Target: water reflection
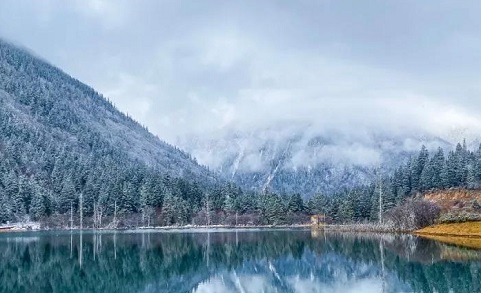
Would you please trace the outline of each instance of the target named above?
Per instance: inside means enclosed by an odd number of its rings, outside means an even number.
[[[481,251],[459,248],[407,235],[340,234],[306,230],[276,231],[214,231],[208,232],[161,232],[147,231],[139,233],[85,231],[81,233],[75,232],[51,232],[16,234],[0,234],[0,252],[3,257],[0,266],[0,292],[336,292],[481,292]]]

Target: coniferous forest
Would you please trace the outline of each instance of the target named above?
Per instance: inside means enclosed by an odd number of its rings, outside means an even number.
[[[378,170],[380,179],[374,178],[371,184],[340,190],[333,194],[319,194],[307,199],[300,194],[279,195],[265,191],[259,192],[243,190],[200,165],[188,154],[158,139],[127,115],[118,111],[113,104],[92,89],[45,62],[3,41],[0,49],[0,223],[39,220],[55,225],[78,225],[79,213],[84,216],[86,225],[101,227],[112,225],[138,226],[143,225],[230,224],[287,224],[308,222],[308,214],[324,213],[335,223],[376,221],[378,217],[378,196],[380,185],[384,194],[383,212],[403,203],[406,199],[424,191],[456,187],[476,188],[481,180],[481,149],[475,152],[468,150],[465,143],[448,152],[440,148],[432,154],[424,147],[391,175]],[[74,223],[68,223],[69,214],[74,214]]]
[[[434,6],[420,1],[218,1],[30,1],[0,0],[0,256],[0,293],[129,292],[197,293],[274,292],[289,293],[322,292],[378,293],[481,292],[481,107],[479,79],[480,4],[443,3]]]
[[[74,214],[76,226],[81,209],[87,224],[90,217],[91,225],[104,226],[111,224],[114,214],[119,220],[119,225],[217,224],[224,223],[278,224],[297,219],[292,215],[286,216],[284,207],[296,214],[304,212],[302,201],[299,195],[293,196],[288,200],[272,194],[259,195],[241,190],[233,184],[220,180],[205,167],[201,166],[187,154],[155,137],[130,117],[119,112],[114,105],[93,90],[54,67],[5,42],[0,43],[0,223],[11,222],[54,219],[51,224],[69,225],[67,216]]]
[[[465,142],[457,144],[454,150],[446,151],[440,148],[430,153],[424,145],[417,154],[408,159],[406,163],[396,168],[393,174],[383,174],[381,169],[377,170],[379,176],[371,184],[344,190],[332,196],[326,195],[315,196],[310,202],[314,202],[311,209],[312,211],[325,213],[333,218],[337,222],[354,222],[377,221],[379,216],[379,193],[381,188],[384,213],[391,209],[402,204],[407,200],[417,195],[428,191],[455,188],[465,188],[472,189],[480,187],[481,177],[481,145],[476,152],[468,150]]]

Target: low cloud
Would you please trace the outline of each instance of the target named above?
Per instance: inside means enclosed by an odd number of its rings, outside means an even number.
[[[386,146],[373,146],[373,137],[385,136],[404,137],[403,145],[409,150],[418,148],[419,139],[410,142],[406,136],[437,137],[454,143],[465,137],[474,142],[481,130],[481,107],[479,78],[481,39],[479,35],[481,21],[475,12],[481,8],[479,2],[461,7],[449,1],[442,1],[435,7],[414,0],[400,3],[377,2],[367,5],[354,1],[307,1],[300,3],[269,1],[235,2],[215,1],[207,3],[187,1],[172,2],[154,1],[58,1],[34,2],[6,0],[0,4],[0,35],[28,48],[103,93],[123,111],[128,113],[163,139],[192,151],[201,162],[214,166],[222,165],[222,154],[244,152],[238,167],[262,168],[264,157],[251,151],[256,147],[263,147],[262,140],[274,143],[284,138],[295,139],[298,146],[306,146],[313,137],[340,136],[338,147],[303,148],[292,157],[292,166],[304,165],[317,160],[345,158],[360,164],[375,163],[379,160],[379,150]],[[202,147],[226,137],[238,137],[220,144],[224,149],[220,155]]]

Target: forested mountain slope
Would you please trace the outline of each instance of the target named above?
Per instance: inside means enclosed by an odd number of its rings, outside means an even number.
[[[312,212],[325,213],[338,222],[360,222],[368,220],[375,221],[379,219],[379,195],[381,190],[382,198],[382,210],[389,216],[391,209],[403,204],[407,200],[414,197],[426,200],[439,206],[442,213],[448,214],[448,218],[441,218],[442,221],[456,221],[469,220],[472,215],[478,220],[478,214],[481,209],[477,198],[481,184],[481,145],[475,150],[469,150],[465,142],[457,144],[454,150],[446,151],[440,148],[434,152],[429,152],[424,145],[418,154],[399,167],[391,174],[385,174],[369,184],[339,191],[334,196],[316,195],[311,200],[313,207]],[[458,219],[460,212],[462,217]]]
[[[170,194],[187,197],[180,189],[188,185],[189,192],[200,188],[193,182],[201,182],[205,185],[214,183],[215,179],[207,169],[199,165],[186,153],[162,141],[132,119],[120,112],[106,99],[89,87],[29,53],[10,44],[0,40],[0,221],[17,220],[28,214],[35,218],[56,213],[65,213],[72,205],[78,209],[80,192],[85,196],[85,214],[92,214],[95,202],[107,212],[113,208],[114,201],[118,200],[119,210],[136,212],[147,204],[160,204],[166,194]]]
[[[179,141],[180,145],[213,170],[247,190],[268,190],[283,194],[300,193],[307,198],[319,193],[326,194],[335,193],[342,189],[348,189],[371,182],[376,176],[375,171],[381,166],[383,173],[390,174],[397,167],[416,154],[421,145],[426,144],[431,151],[441,147],[448,149],[452,147],[450,143],[440,138],[423,133],[384,134],[371,130],[365,134],[362,129],[357,133],[346,133],[334,131],[322,131],[308,125],[291,123],[287,125],[280,124],[267,129],[253,129],[247,132],[235,131],[220,134],[215,139],[205,136]]]
[[[58,69],[11,45],[0,41],[0,90],[2,94],[2,100],[16,110],[17,114],[24,114],[22,122],[27,123],[33,128],[45,126],[55,137],[76,145],[85,150],[84,145],[91,146],[102,141],[127,154],[130,158],[139,160],[164,172],[168,172],[172,175],[190,177],[203,176],[207,175],[204,168],[192,161],[189,155],[167,144],[156,137],[134,120],[120,112],[106,99],[91,88],[72,78]]]

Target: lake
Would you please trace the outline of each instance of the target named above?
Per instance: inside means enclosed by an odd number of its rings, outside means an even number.
[[[126,231],[120,232],[109,231],[0,233],[0,240],[0,292],[116,292],[203,292],[207,293],[226,292],[400,292],[481,292],[481,251],[451,246],[409,235],[385,235],[340,233],[296,229],[272,230],[213,230]]]

